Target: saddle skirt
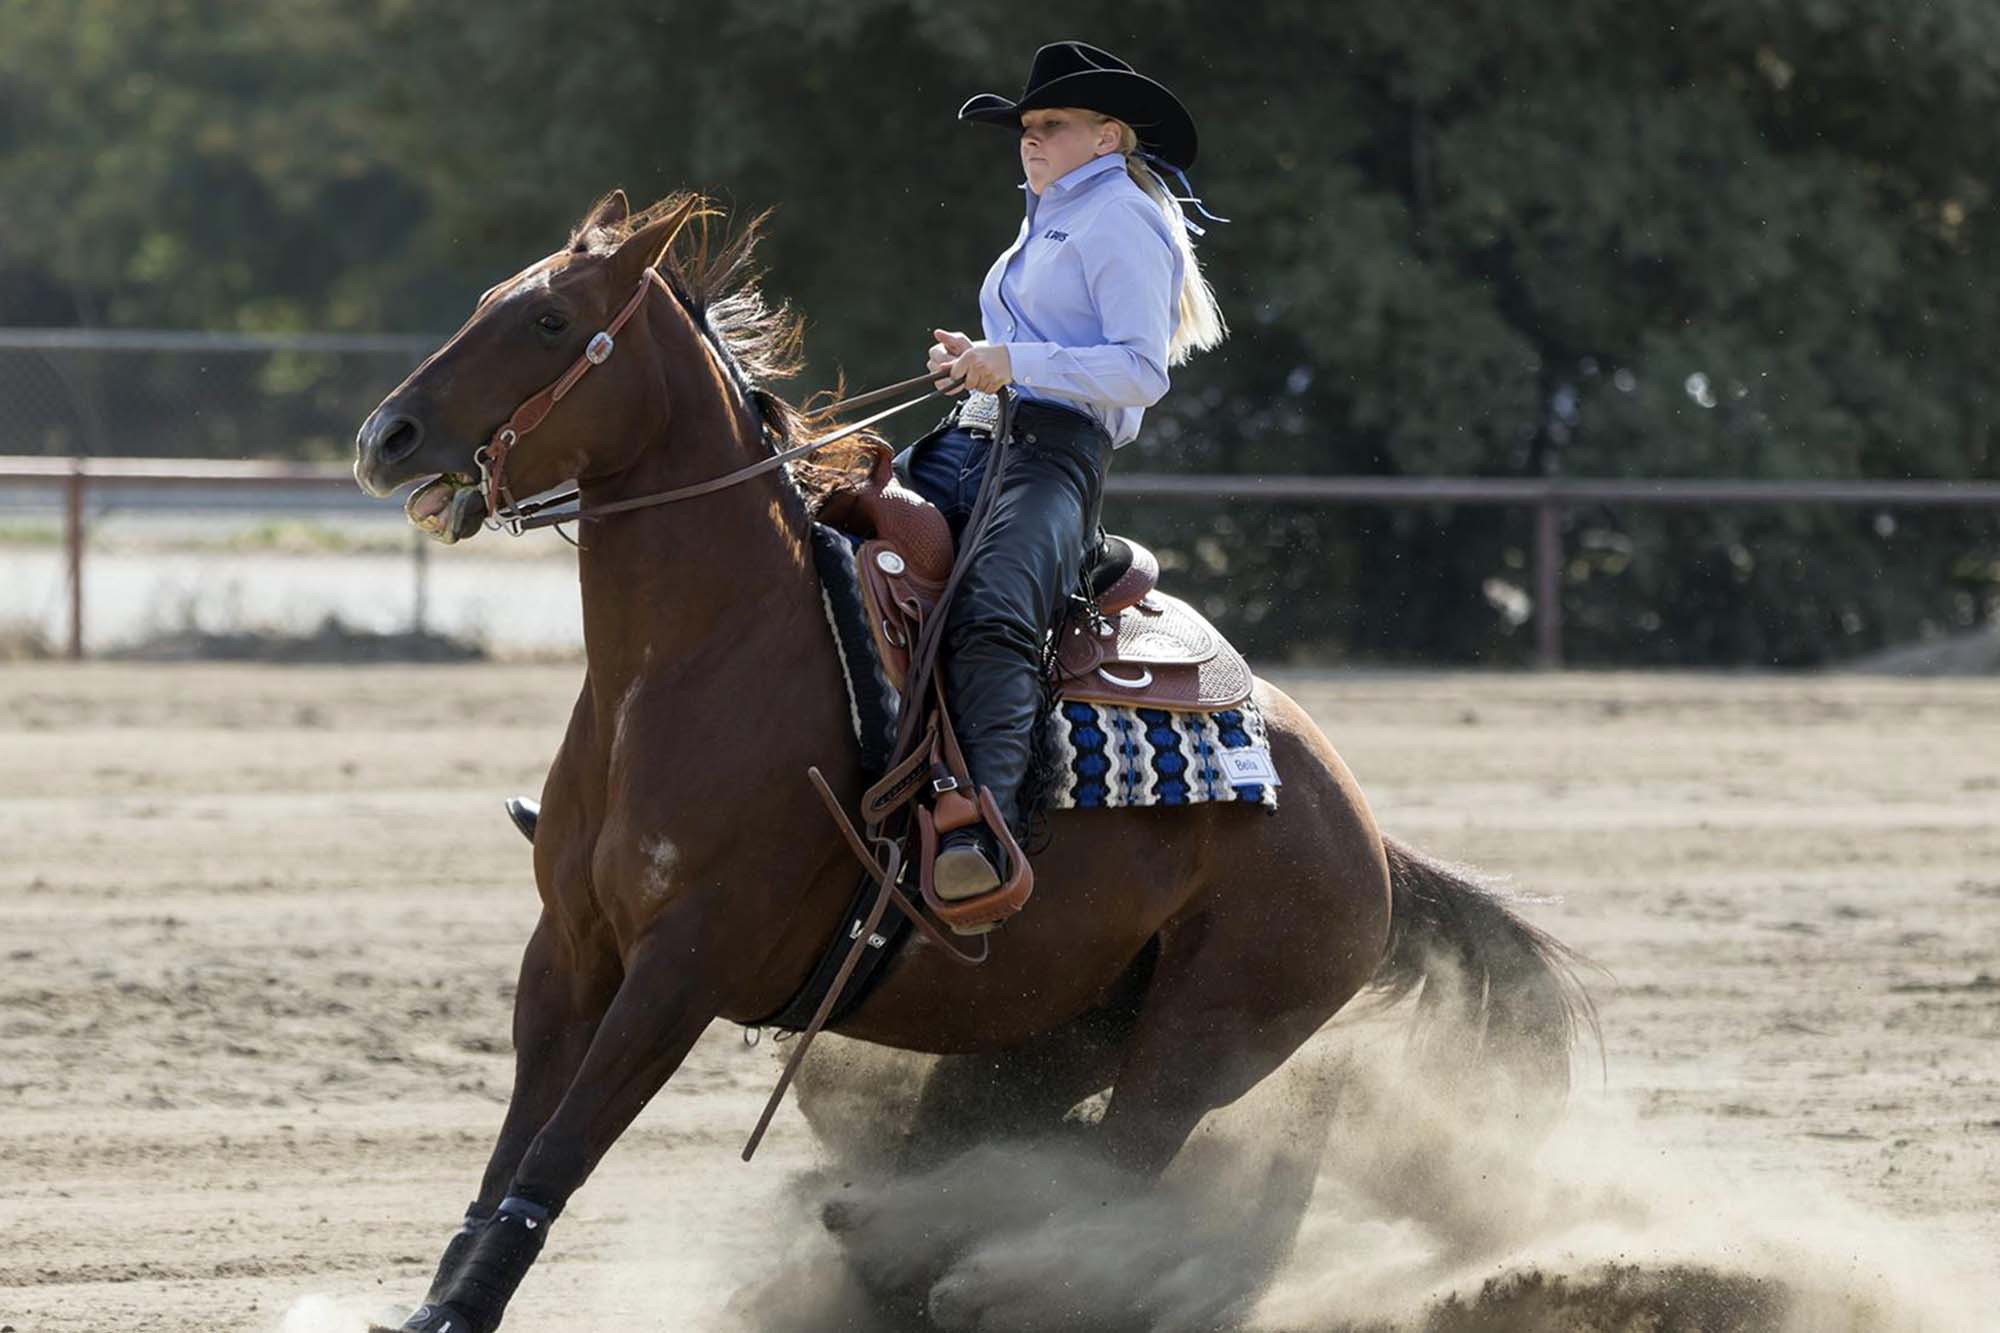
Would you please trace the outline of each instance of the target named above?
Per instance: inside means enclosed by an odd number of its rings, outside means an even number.
[[[1196,609],[1156,588],[1160,566],[1150,551],[1127,538],[1111,537],[1088,577],[1097,616],[1073,617],[1058,650],[1058,695],[1065,700],[1185,712],[1229,709],[1249,699],[1254,681],[1247,662]],[[869,477],[833,493],[820,507],[819,520],[862,539],[856,561],[869,628],[890,681],[906,679],[910,652],[943,591],[955,556],[948,522],[935,507],[892,475],[888,448],[878,445]]]

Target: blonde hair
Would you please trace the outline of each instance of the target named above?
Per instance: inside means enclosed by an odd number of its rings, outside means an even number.
[[[1159,176],[1138,156],[1139,144],[1135,129],[1119,119],[1099,114],[1099,123],[1115,123],[1119,132],[1118,150],[1124,157],[1128,176],[1161,208],[1183,263],[1183,277],[1178,302],[1178,318],[1169,345],[1169,365],[1183,365],[1195,352],[1215,348],[1229,332],[1214,291],[1202,271],[1180,208]]]

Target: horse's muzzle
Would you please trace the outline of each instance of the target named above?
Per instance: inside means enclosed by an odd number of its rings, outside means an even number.
[[[371,413],[357,433],[354,472],[357,482],[363,490],[378,498],[386,496],[398,485],[413,478],[418,472],[404,470],[421,448],[424,435],[423,425],[414,418],[389,410],[386,404]]]

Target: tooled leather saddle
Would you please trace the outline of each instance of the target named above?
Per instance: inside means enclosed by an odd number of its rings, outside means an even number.
[[[1127,538],[1102,541],[1087,572],[1089,615],[1067,615],[1056,657],[1056,694],[1065,700],[1177,711],[1216,711],[1237,706],[1249,697],[1254,683],[1247,663],[1195,609],[1156,589],[1160,565],[1151,552]],[[924,902],[939,919],[960,934],[978,934],[1017,912],[1033,891],[1032,871],[985,790],[973,787],[954,736],[938,678],[932,672],[929,691],[935,701],[924,738],[865,793],[860,812],[872,829],[906,806],[912,807],[918,849],[913,863]],[[830,493],[819,505],[817,520],[860,541],[856,557],[864,613],[887,678],[903,696],[903,707],[923,710],[932,700],[907,698],[912,655],[949,585],[956,555],[949,524],[941,512],[895,476],[886,444],[868,445],[868,470]],[[1004,885],[973,898],[947,902],[936,893],[931,871],[942,834],[977,823],[985,824],[999,840],[1014,872]]]
[[[1250,696],[1254,680],[1246,661],[1197,610],[1157,588],[1160,564],[1148,549],[1127,537],[1109,536],[1102,542],[1086,575],[1095,614],[1071,617],[1057,655],[1059,697],[1086,702],[1181,711],[1212,711],[1237,706]],[[870,628],[889,681],[906,680],[911,648],[938,601],[952,566],[955,550],[945,515],[894,476],[888,447],[875,444],[869,475],[832,493],[820,508],[819,520],[862,539],[856,558]]]

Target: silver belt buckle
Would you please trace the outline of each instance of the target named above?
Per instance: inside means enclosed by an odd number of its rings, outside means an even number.
[[[1000,415],[1000,403],[997,395],[975,391],[968,391],[958,409],[955,424],[964,429],[982,430],[991,435],[997,435]]]

